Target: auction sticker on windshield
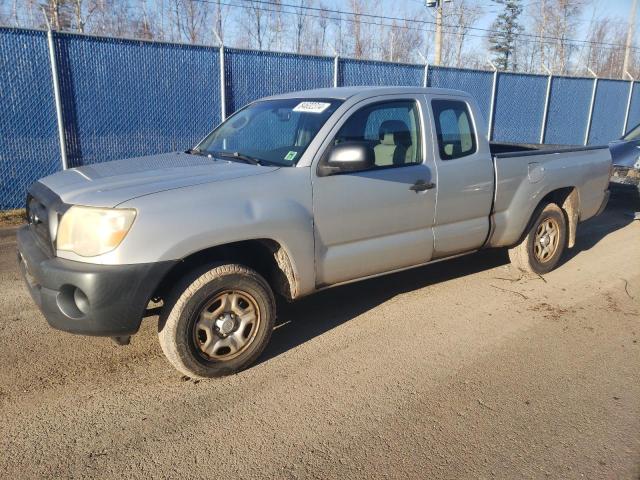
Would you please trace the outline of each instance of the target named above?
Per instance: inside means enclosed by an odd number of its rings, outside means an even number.
[[[327,109],[331,105],[330,103],[322,102],[305,101],[300,103],[295,107],[293,109],[294,112],[315,113],[321,113]]]
[[[297,154],[297,152],[295,151],[289,151],[285,157],[283,158],[288,161],[293,161],[295,158]]]

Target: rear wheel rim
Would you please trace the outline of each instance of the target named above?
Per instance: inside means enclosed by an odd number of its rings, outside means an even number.
[[[208,361],[227,361],[237,357],[248,349],[255,339],[261,322],[260,310],[254,297],[247,292],[236,290],[229,290],[218,293],[205,303],[196,316],[193,331],[194,343],[199,354]]]
[[[560,231],[560,226],[556,219],[548,217],[541,221],[536,229],[533,245],[534,249],[534,254],[537,260],[541,263],[549,262],[554,257],[559,245]]]

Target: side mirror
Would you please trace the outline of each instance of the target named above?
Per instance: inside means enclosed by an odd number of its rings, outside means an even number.
[[[371,168],[375,165],[375,155],[372,147],[366,143],[360,142],[346,142],[334,146],[329,149],[319,167],[318,172],[319,176],[326,176],[339,173],[352,172],[367,170]]]

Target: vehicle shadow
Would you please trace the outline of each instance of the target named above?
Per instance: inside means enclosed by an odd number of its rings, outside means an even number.
[[[634,221],[633,212],[640,210],[640,196],[637,188],[623,188],[627,186],[616,186],[612,188],[611,197],[604,212],[600,215],[579,225],[577,235],[575,247],[567,250],[563,256],[560,265],[569,261],[581,252],[588,250],[594,246],[602,240],[608,235],[624,227]]]
[[[278,308],[279,316],[270,343],[257,363],[262,363],[302,344],[376,307],[400,294],[423,288],[433,284],[495,268],[510,263],[505,249],[495,249],[482,251],[466,256],[360,282],[326,290],[292,303],[278,300]],[[603,214],[580,227],[575,248],[567,251],[563,259],[563,263],[569,260],[580,252],[592,247],[609,234],[633,221],[628,213],[633,211],[634,199],[614,197]]]
[[[418,289],[447,280],[472,274],[509,263],[506,250],[488,250],[455,259],[338,287],[326,290],[292,303],[278,302],[279,315],[272,338],[260,361],[266,361],[314,338],[374,308],[400,294]]]

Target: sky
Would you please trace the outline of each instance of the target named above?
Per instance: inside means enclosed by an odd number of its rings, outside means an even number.
[[[626,27],[630,11],[632,0],[586,0],[587,4],[581,17],[579,31],[575,34],[575,39],[582,39],[586,37],[591,18],[595,15],[595,18],[609,16]],[[402,17],[407,16],[411,19],[411,13],[422,9],[426,9],[424,0],[380,0],[380,8],[374,13],[387,16]],[[501,7],[489,0],[467,0],[483,7],[485,14],[475,26],[481,28],[489,28],[496,15],[501,11]],[[323,0],[326,5],[336,9],[351,10],[349,0]],[[528,12],[526,7],[537,4],[537,0],[523,0],[522,4],[525,8],[523,19],[528,20]],[[640,22],[636,22],[639,30]],[[479,43],[482,39],[474,39]],[[444,3],[445,9],[448,3]],[[470,42],[475,41],[471,37]],[[453,4],[457,0],[452,0]]]

